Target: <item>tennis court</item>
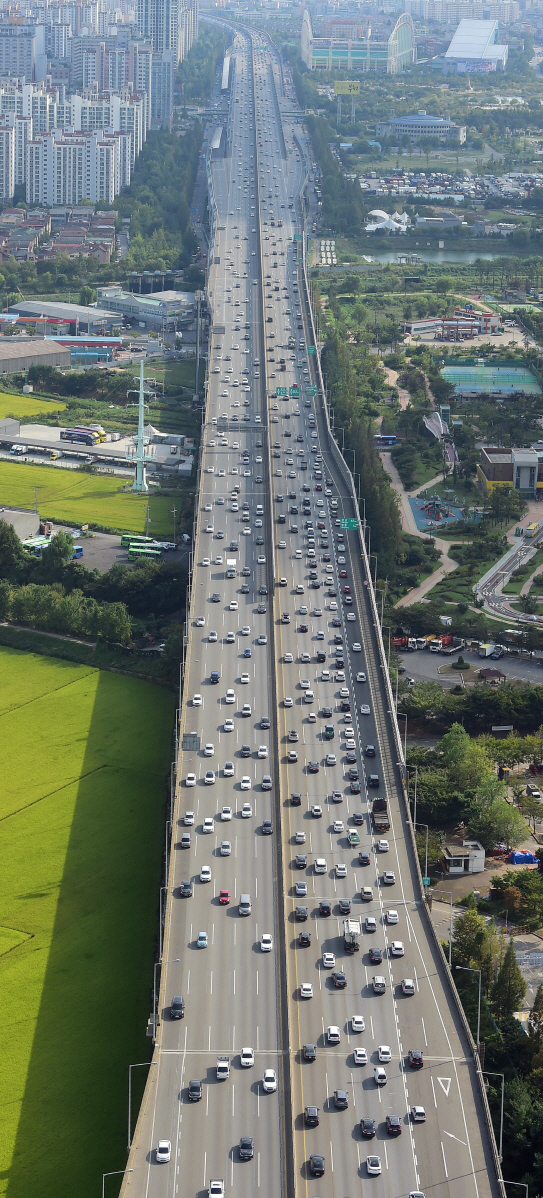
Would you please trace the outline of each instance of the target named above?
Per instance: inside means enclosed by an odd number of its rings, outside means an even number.
[[[542,395],[542,388],[537,378],[528,367],[520,365],[498,365],[489,361],[466,365],[445,365],[440,372],[444,378],[455,386],[456,395],[475,395],[483,392],[498,395],[510,395],[516,392],[523,392],[530,395]]]

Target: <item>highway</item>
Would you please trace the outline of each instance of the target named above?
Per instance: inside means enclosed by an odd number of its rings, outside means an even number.
[[[301,194],[310,165],[290,86],[265,36],[238,32],[234,40],[227,155],[211,162],[217,230],[207,285],[213,319],[190,606],[190,631],[180,723],[179,768],[155,1050],[121,1193],[164,1197],[205,1193],[211,1178],[224,1179],[225,1193],[351,1198],[369,1184],[384,1198],[420,1193],[429,1198],[482,1198],[499,1193],[473,1057],[423,905],[403,796],[397,751],[358,530],[342,531],[340,519],[356,515],[350,488],[328,430],[309,319],[301,249]],[[374,795],[388,798],[390,829],[380,837],[374,830],[369,809]],[[343,918],[361,919],[360,951],[348,955],[343,947]],[[172,1021],[168,1009],[174,994],[185,998],[185,1018]],[[240,1136],[253,1137],[254,1157],[243,1162],[238,1149]],[[230,1078],[216,1080],[217,1054],[230,1057]],[[305,1125],[304,1107],[318,1106],[318,1126]],[[170,1160],[156,1161],[160,1139],[171,1142]],[[277,1090],[264,1092],[264,1070],[275,1071]],[[202,1082],[202,1098],[189,1102],[189,1081]],[[375,1121],[375,1137],[362,1137],[360,1119]],[[311,1173],[311,1155],[323,1156],[324,1176]],[[423,1052],[423,1068],[409,1064],[410,1049]],[[398,1116],[399,1134],[388,1134],[386,1116]],[[252,1048],[255,1062],[245,1069],[239,1053]],[[376,1085],[373,1069],[384,1066],[387,1084]],[[239,908],[241,895],[249,895],[251,910],[245,917]],[[384,994],[374,993],[372,976],[384,977]],[[373,1154],[380,1174],[371,1176],[365,1159]],[[413,1121],[413,1106],[424,1107],[425,1121]],[[383,961],[373,965],[369,950],[380,948]],[[365,1049],[366,1063],[355,1063],[355,1049]],[[191,896],[180,897],[183,880],[190,882]],[[200,932],[207,933],[207,948],[196,947]],[[303,983],[312,985],[312,997],[300,996]]]

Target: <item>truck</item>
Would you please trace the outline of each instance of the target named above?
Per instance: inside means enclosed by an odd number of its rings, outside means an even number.
[[[451,634],[443,634],[430,642],[429,648],[430,652],[442,652],[453,643],[453,638]]]
[[[229,1056],[218,1056],[216,1064],[216,1076],[218,1081],[222,1081],[229,1078],[230,1068]]]
[[[398,650],[407,651],[414,651],[417,647],[417,642],[416,638],[405,636],[393,637],[392,640],[393,647]]]
[[[15,456],[22,456],[28,452],[28,447],[25,445],[12,445],[9,452]]]
[[[458,651],[465,649],[465,642],[463,638],[457,637],[450,638],[451,643],[446,645],[442,650],[443,655],[451,655]]]
[[[387,798],[383,797],[378,797],[372,800],[372,812],[374,828],[376,832],[382,832],[390,829]]]
[[[495,645],[492,643],[480,643],[478,650],[478,656],[481,658],[487,658],[491,656],[495,649]]]
[[[224,1198],[224,1179],[210,1179],[208,1190],[208,1198]]]
[[[234,579],[236,575],[236,558],[226,558],[226,579]]]
[[[418,637],[416,641],[417,649],[422,650],[426,649],[429,645],[435,638],[435,634],[431,634],[422,637]]]
[[[359,951],[360,943],[360,921],[357,919],[348,918],[344,920],[344,948],[347,953],[353,953]]]

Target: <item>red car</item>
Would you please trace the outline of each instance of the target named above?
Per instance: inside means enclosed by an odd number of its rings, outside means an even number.
[[[219,894],[219,903],[222,905],[227,905],[230,901],[230,895],[228,890],[221,890]]]
[[[351,590],[350,585],[345,585],[344,588],[344,593],[349,595]]]
[[[320,530],[324,530],[326,527],[325,523],[322,521],[318,521],[317,524],[317,528]]]
[[[347,578],[348,577],[348,573],[346,569],[340,569],[339,572],[339,577],[343,578]]]
[[[322,492],[322,488],[323,489],[321,484],[317,484],[315,488],[316,491],[318,492]]]

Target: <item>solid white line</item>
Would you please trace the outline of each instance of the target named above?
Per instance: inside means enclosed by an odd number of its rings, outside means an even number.
[[[445,1155],[443,1144],[441,1141],[441,1146],[443,1158],[443,1161],[445,1173],[446,1178],[448,1179],[448,1174]]]

